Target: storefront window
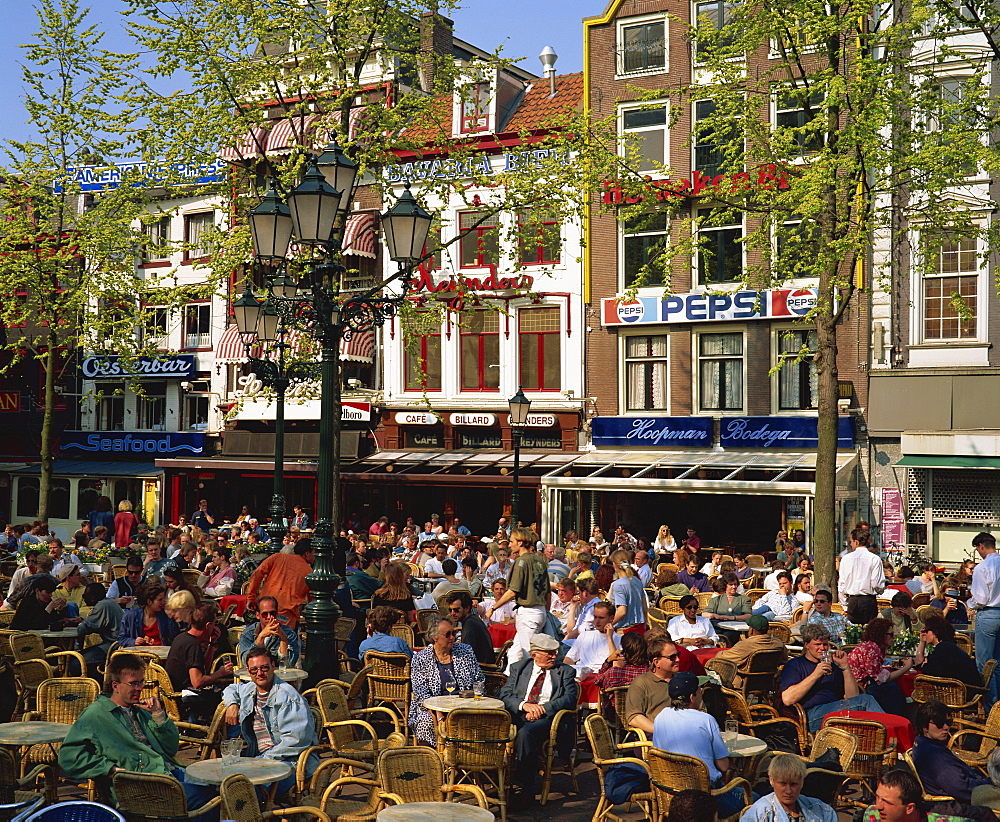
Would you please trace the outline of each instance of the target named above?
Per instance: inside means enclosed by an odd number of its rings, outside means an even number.
[[[539,391],[558,391],[561,387],[561,353],[560,312],[559,308],[520,309],[518,317],[519,327],[520,382],[524,390]]]
[[[78,484],[77,503],[76,519],[83,520],[88,518],[91,511],[95,510],[96,502],[101,493],[101,484],[100,480],[95,480],[81,479]]]
[[[743,410],[744,380],[744,349],[742,333],[703,333],[698,336],[699,405],[700,411],[739,411]]]
[[[39,479],[35,477],[18,477],[18,492],[16,510],[18,518],[25,518],[34,519],[37,515],[38,511],[39,493]]]
[[[626,337],[625,344],[626,405],[628,411],[643,410],[668,410],[668,335],[642,335]]]

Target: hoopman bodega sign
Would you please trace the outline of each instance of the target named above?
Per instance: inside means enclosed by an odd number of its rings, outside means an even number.
[[[616,183],[606,182],[601,204],[608,205],[632,205],[642,202],[650,196],[655,195],[655,199],[662,201],[677,197],[693,197],[726,194],[730,195],[753,191],[784,190],[790,187],[786,170],[774,164],[765,164],[752,171],[713,175],[706,175],[696,169],[692,171],[690,180],[682,178],[663,180],[646,179],[649,192],[626,195]]]

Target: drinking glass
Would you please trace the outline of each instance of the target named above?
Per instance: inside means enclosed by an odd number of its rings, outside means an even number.
[[[279,674],[287,673],[288,669],[287,667],[288,659],[288,655],[280,655],[279,658]]]
[[[725,720],[725,731],[727,736],[727,740],[731,741],[735,741],[739,732],[739,725],[737,720]]]
[[[481,681],[475,681],[473,684],[473,695],[475,699],[479,699],[483,698],[484,688],[484,683]]]
[[[449,679],[445,685],[445,689],[449,696],[453,696],[456,689],[456,684],[453,679]]]
[[[223,769],[235,767],[241,754],[244,744],[244,740],[240,737],[223,740],[220,744],[220,750]]]

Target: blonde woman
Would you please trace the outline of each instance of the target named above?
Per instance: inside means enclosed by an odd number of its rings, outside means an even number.
[[[190,620],[190,615],[196,606],[196,602],[192,593],[187,590],[179,589],[171,593],[167,599],[164,609],[165,614],[179,624],[179,626],[188,624]]]
[[[653,543],[653,547],[657,560],[657,565],[661,562],[670,562],[673,554],[677,547],[676,542],[668,526],[664,524],[660,526],[658,533]]]
[[[645,633],[647,614],[647,604],[641,582],[633,572],[630,553],[624,550],[617,550],[610,557],[617,577],[610,586],[609,598],[615,607],[613,626],[616,630],[624,630],[633,629]]]
[[[132,503],[128,500],[122,500],[118,506],[118,512],[114,518],[115,547],[120,548],[127,548],[131,542],[131,538],[132,534],[136,533],[140,522],[133,512],[133,508]]]

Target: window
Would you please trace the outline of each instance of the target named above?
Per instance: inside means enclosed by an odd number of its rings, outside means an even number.
[[[742,411],[744,390],[744,346],[742,333],[701,333],[698,337],[699,406],[701,411]]]
[[[743,231],[739,216],[731,215],[727,209],[719,208],[697,210],[696,217],[698,240],[698,282],[703,285],[718,283],[740,281],[743,271],[743,249],[740,241]]]
[[[138,412],[138,428],[148,430],[165,430],[166,424],[166,382],[151,382],[143,384],[144,396],[137,396]]]
[[[775,122],[775,131],[788,131],[787,136],[796,147],[795,153],[799,155],[817,151],[822,147],[824,140],[825,121],[819,117],[825,96],[820,92],[807,93],[805,89],[786,89],[778,92],[776,99]]]
[[[464,318],[460,333],[461,349],[462,391],[499,391],[499,363],[500,359],[499,314],[493,311],[480,310],[471,312]]]
[[[100,480],[84,479],[81,478],[78,482],[77,495],[77,508],[76,519],[81,520],[89,518],[89,513],[95,509],[97,499],[102,493],[102,484]]]
[[[660,171],[667,162],[667,110],[665,106],[657,106],[651,108],[629,109],[622,111],[622,133],[630,138],[626,147],[629,163],[637,166],[636,170],[641,173],[655,173]]]
[[[693,168],[699,170],[703,176],[713,177],[719,174],[737,171],[743,167],[735,157],[731,162],[726,162],[726,152],[737,138],[738,133],[735,129],[730,132],[720,132],[718,122],[713,127],[703,124],[717,112],[716,103],[711,100],[702,100],[694,103],[694,114],[695,122],[693,138]]]
[[[35,477],[18,477],[18,492],[16,514],[19,518],[33,519],[38,515],[39,492],[39,479]]]
[[[477,267],[495,267],[499,260],[499,226],[497,214],[489,215],[482,212],[460,212],[459,219],[461,258],[461,268]]]
[[[437,392],[442,390],[442,357],[441,334],[437,334],[421,336],[414,341],[415,352],[409,345],[406,350],[404,360],[406,391],[420,391]]]
[[[561,387],[561,352],[560,309],[554,308],[543,308],[521,309],[518,314],[519,335],[520,383],[525,390],[536,391],[558,391]]]
[[[668,337],[664,335],[627,336],[624,341],[625,348],[626,411],[668,411]]]
[[[622,24],[619,28],[619,45],[620,73],[625,74],[663,70],[666,66],[666,24],[661,18],[660,20],[629,24]]]
[[[433,225],[430,229],[427,236],[423,250],[423,254],[431,253],[431,256],[420,263],[420,269],[426,271],[442,270],[442,254],[441,231],[440,225]]]
[[[465,133],[473,133],[488,130],[489,122],[490,84],[485,82],[465,86],[461,90],[461,115],[460,132]]]
[[[820,257],[819,226],[815,221],[790,220],[784,222],[776,228],[775,257],[772,268],[772,277],[779,280],[790,278],[815,276],[816,269],[812,268]]]
[[[168,319],[169,309],[162,306],[144,306],[142,310],[143,325],[142,330],[142,341],[150,343],[153,347],[162,349],[168,346],[167,338],[168,332]]]
[[[973,340],[977,338],[979,263],[978,243],[976,237],[948,237],[938,244],[930,237],[925,244],[926,265],[923,278],[924,340]]]
[[[550,263],[558,263],[560,258],[560,230],[556,215],[542,210],[520,210],[519,215],[519,236],[521,261],[524,265]]]
[[[973,159],[963,155],[956,157],[956,153],[950,145],[964,133],[978,134],[978,125],[974,115],[968,110],[966,85],[970,79],[965,77],[944,77],[935,80],[928,85],[929,96],[923,102],[927,109],[920,119],[927,132],[931,132],[930,143],[943,147],[944,151],[938,164],[946,164],[955,171],[967,175],[976,174],[977,166]]]
[[[102,395],[97,402],[97,430],[112,431],[119,431],[124,430],[125,412],[125,399],[123,394],[114,392],[123,390],[123,386],[119,384],[105,384],[98,389]]]
[[[209,405],[210,397],[206,395],[194,394],[189,393],[184,396],[184,424],[187,429],[201,431],[208,431],[209,415]]]
[[[212,254],[209,245],[209,236],[214,225],[214,211],[208,211],[185,215],[184,219],[185,231],[185,245],[184,260],[191,260],[203,258]]]
[[[198,349],[211,348],[211,305],[207,303],[190,304],[185,307],[185,348],[192,349]]]
[[[55,477],[51,479],[48,503],[48,517],[52,519],[68,519],[70,515],[70,483],[69,479]]]
[[[626,289],[638,283],[642,285],[663,285],[666,281],[666,262],[663,256],[667,234],[667,214],[660,212],[633,218],[626,221],[624,227],[624,282]]]
[[[803,330],[781,330],[777,336],[778,362],[780,367],[777,373],[778,389],[778,411],[797,410],[812,410],[818,408],[818,384],[814,359],[817,346],[817,336],[815,331]]]
[[[170,217],[163,217],[153,222],[143,224],[143,232],[146,238],[143,250],[143,262],[148,263],[163,262],[169,260],[170,253],[169,246],[170,236],[169,238]]]
[[[709,30],[715,32],[721,32],[732,20],[739,3],[722,0],[700,0],[694,3],[694,11],[697,28],[701,31]],[[713,37],[700,37],[696,43],[696,57],[704,57],[709,47],[720,48],[725,48],[732,45],[733,39],[723,34]]]

